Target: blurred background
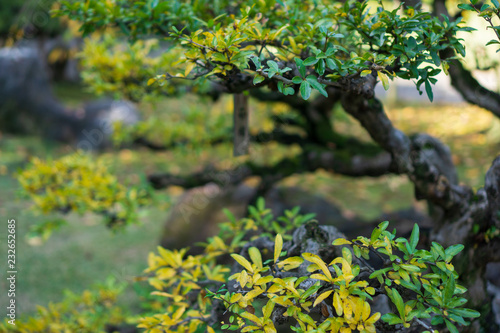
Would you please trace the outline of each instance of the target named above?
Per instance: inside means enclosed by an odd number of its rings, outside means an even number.
[[[241,198],[250,198],[258,180],[252,178],[242,186],[226,189],[198,206],[195,212],[182,209],[182,203],[197,197],[207,189],[184,190],[175,186],[155,193],[155,203],[139,209],[137,223],[112,232],[103,224],[100,215],[91,213],[44,213],[32,209],[33,200],[25,196],[17,179],[20,171],[35,157],[45,160],[55,159],[82,149],[100,160],[121,183],[140,185],[149,174],[160,172],[185,173],[202,171],[202,166],[229,167],[235,163],[230,142],[211,146],[200,140],[210,128],[231,127],[233,102],[230,96],[214,98],[186,94],[170,97],[135,88],[136,81],[128,83],[130,64],[137,64],[133,54],[159,52],[169,45],[150,45],[145,43],[135,48],[124,40],[119,51],[106,44],[107,35],[93,35],[83,39],[76,23],[50,16],[50,11],[57,3],[51,0],[0,0],[0,216],[17,220],[18,311],[23,314],[33,314],[37,304],[45,306],[50,302],[61,301],[65,288],[77,293],[110,276],[132,284],[118,302],[133,309],[140,307],[141,299],[135,296],[140,286],[133,283],[134,277],[145,268],[147,255],[159,244],[170,245],[168,230],[179,230],[180,235],[185,234],[184,226],[214,223],[225,218],[220,209],[227,207],[243,215],[246,204]],[[461,181],[476,189],[483,185],[485,172],[500,149],[500,120],[489,111],[466,103],[451,86],[449,78],[443,73],[434,89],[435,100],[431,104],[425,95],[420,95],[412,82],[393,81],[388,92],[378,86],[378,92],[394,125],[407,133],[425,132],[440,139],[450,147]],[[386,176],[375,178],[349,178],[321,170],[314,173],[292,176],[276,184],[266,198],[274,207],[302,205],[303,211],[317,213],[319,221],[336,224],[354,235],[366,225],[387,219],[426,223],[426,204],[415,201],[412,186],[405,176]],[[498,92],[499,65],[494,51],[484,46],[488,39],[480,27],[477,33],[464,35],[468,55],[464,63],[485,87]],[[295,153],[300,147],[287,147],[271,142],[252,146],[251,156],[238,158],[239,162],[249,159],[265,164]],[[251,132],[271,126],[268,117],[287,113],[287,105],[261,103],[251,100]],[[369,141],[369,137],[356,121],[339,108],[333,115],[336,130]],[[153,141],[172,141],[187,136],[194,137],[196,142],[174,145],[169,149],[154,149]],[[147,144],[130,140],[131,130],[147,135]],[[106,75],[124,83],[113,92],[109,93],[110,80]],[[160,62],[141,75],[153,77]],[[482,20],[470,16],[471,24],[481,26]],[[2,245],[6,237],[6,228],[1,227]],[[62,228],[49,238],[50,232],[64,224]],[[194,240],[188,237],[182,240],[185,246]],[[141,93],[151,93],[152,98],[142,98]],[[1,246],[0,255],[5,258],[5,247]],[[186,225],[186,219],[197,220]]]

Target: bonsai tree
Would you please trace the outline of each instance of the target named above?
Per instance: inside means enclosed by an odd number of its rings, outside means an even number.
[[[486,176],[484,187],[476,191],[459,183],[449,149],[437,139],[424,133],[409,136],[393,126],[373,90],[379,82],[387,89],[394,77],[415,81],[417,89],[433,100],[432,86],[441,70],[451,74],[461,64],[456,60],[466,52],[456,32],[472,30],[448,15],[436,16],[414,7],[379,3],[371,8],[367,2],[289,1],[152,1],[134,2],[117,0],[105,2],[91,1],[62,2],[56,13],[81,21],[81,31],[87,35],[103,29],[113,34],[100,39],[88,38],[84,62],[91,67],[84,75],[97,91],[119,93],[137,101],[148,95],[176,95],[187,92],[216,97],[226,93],[234,95],[234,117],[231,125],[224,114],[214,118],[200,116],[206,133],[179,129],[176,123],[158,123],[154,117],[139,126],[118,131],[118,141],[131,140],[155,150],[165,150],[191,142],[202,144],[234,143],[234,156],[247,154],[250,146],[274,141],[281,145],[301,147],[299,152],[266,166],[249,159],[226,170],[210,168],[194,174],[157,173],[149,176],[148,181],[156,190],[176,185],[187,188],[213,183],[225,186],[238,184],[257,175],[261,180],[255,200],[277,182],[296,173],[314,172],[319,169],[351,177],[376,177],[389,174],[405,174],[414,185],[416,199],[427,201],[435,224],[429,238],[437,242],[429,252],[416,252],[417,227],[409,241],[395,239],[381,224],[370,240],[338,241],[339,236],[307,225],[294,231],[292,242],[285,246],[281,241],[282,230],[275,229],[267,236],[239,244],[239,237],[224,239],[239,245],[224,251],[239,251],[232,257],[242,266],[231,269],[232,278],[238,280],[239,286],[201,289],[196,276],[203,270],[208,280],[226,281],[227,271],[219,267],[210,252],[215,245],[208,243],[206,257],[186,257],[184,252],[160,250],[160,257],[150,257],[150,270],[156,274],[151,282],[161,295],[173,299],[166,312],[142,323],[150,332],[196,330],[201,322],[211,333],[213,325],[228,311],[233,314],[225,319],[223,329],[270,332],[288,317],[296,318],[296,331],[374,331],[378,316],[372,314],[365,300],[374,293],[387,293],[400,314],[384,318],[396,327],[377,326],[382,331],[412,330],[413,323],[430,331],[434,325],[445,325],[450,332],[457,332],[456,324],[477,316],[473,311],[455,312],[448,310],[466,301],[454,296],[464,290],[455,284],[455,268],[467,289],[468,307],[477,309],[483,315],[467,328],[472,331],[497,329],[489,321],[491,306],[485,287],[484,272],[487,263],[499,261],[500,243],[496,230],[500,227],[500,157],[494,159]],[[51,177],[37,178],[40,168],[35,165],[21,176],[26,189],[36,194],[44,210],[61,209],[67,211],[85,208],[105,213],[113,223],[128,221],[135,196],[124,194],[121,186],[112,191],[105,190],[84,208],[77,196],[92,193],[93,182],[78,185],[80,192],[69,200],[59,201],[52,187],[46,202],[40,194],[49,186]],[[273,129],[250,134],[248,123],[248,97],[264,102],[286,104],[291,109],[285,116],[270,115]],[[332,115],[338,105],[359,122],[374,142],[369,143],[335,131]],[[385,258],[379,271],[366,261],[370,250],[377,252],[381,248]],[[250,221],[261,219],[261,228],[272,221],[261,203]],[[299,246],[316,236],[322,234],[321,251]],[[416,276],[425,272],[430,273],[438,292],[428,290],[428,284]],[[337,245],[354,245],[349,249],[333,255],[331,242]],[[360,274],[366,270],[377,285],[361,282]],[[271,266],[262,261],[269,251],[276,251]],[[85,162],[73,158],[67,174]],[[280,261],[281,248],[297,254]],[[120,33],[135,45],[127,48],[119,40]],[[315,307],[324,320],[305,314]],[[64,191],[72,184],[61,180],[56,188]],[[463,244],[464,249],[451,267],[450,260],[462,248],[456,244]],[[360,297],[352,303],[342,301],[352,293]],[[117,202],[126,202],[120,212],[113,212]],[[401,258],[391,252],[394,247],[403,252]],[[298,274],[287,274],[287,264],[290,270],[299,268]],[[182,271],[186,273],[180,280],[172,277]],[[164,291],[174,285],[178,294]],[[418,302],[421,289],[429,292]],[[432,312],[432,322],[421,321]],[[353,255],[361,261],[355,269]],[[350,281],[355,281],[357,288],[349,289]],[[263,303],[260,294],[273,301]],[[356,324],[347,323],[353,316],[357,318]],[[209,309],[204,296],[211,296]],[[339,318],[344,315],[345,323],[330,318]],[[260,305],[262,313],[253,312]],[[348,294],[339,293],[347,287]]]

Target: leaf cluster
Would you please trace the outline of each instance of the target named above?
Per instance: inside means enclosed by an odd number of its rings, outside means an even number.
[[[500,25],[493,22],[496,17],[497,23],[500,18],[500,2],[497,0],[492,0],[491,4],[479,2],[479,0],[469,0],[469,3],[463,3],[458,5],[459,8],[465,10],[474,11],[490,25],[486,28],[492,29],[495,33],[496,39],[493,39],[486,43],[486,46],[491,45],[500,45]],[[499,47],[496,52],[499,53],[500,49]]]
[[[468,325],[467,319],[479,317],[479,313],[463,307],[467,300],[461,296],[467,289],[457,283],[458,277],[450,260],[463,249],[463,245],[455,245],[446,249],[434,242],[430,250],[417,249],[419,230],[416,224],[409,239],[397,238],[386,230],[389,222],[383,222],[373,232],[371,238],[359,237],[351,241],[339,237],[333,242],[333,246],[341,246],[339,256],[327,261],[318,254],[304,252],[297,256],[288,254],[293,247],[295,237],[287,233],[287,227],[268,227],[267,232],[261,232],[258,227],[274,224],[261,200],[258,206],[250,208],[250,218],[237,221],[233,218],[222,225],[221,233],[205,243],[205,254],[186,256],[186,250],[168,250],[158,247],[158,255],[151,253],[149,259],[149,282],[157,291],[152,293],[165,299],[165,312],[143,318],[139,326],[149,332],[187,332],[229,330],[241,332],[277,332],[279,324],[285,324],[297,332],[376,332],[381,320],[395,329],[419,325],[425,330],[434,332],[444,325],[452,332],[457,332],[457,325]],[[387,295],[393,304],[394,312],[383,314],[372,311],[373,297],[382,294]],[[376,269],[367,264],[370,254],[384,257],[383,267]],[[294,212],[288,211],[284,224],[292,227]],[[219,261],[229,254],[237,264],[232,266]],[[296,216],[302,223],[308,219]],[[260,237],[253,235],[249,231],[256,231]]]
[[[65,296],[63,301],[59,303],[51,303],[46,307],[38,306],[37,313],[27,318],[16,319],[16,325],[6,323],[7,319],[0,323],[0,332],[23,333],[32,333],[45,332],[49,333],[56,332],[106,333],[106,325],[121,324],[125,321],[128,315],[124,310],[116,305],[118,296],[123,292],[125,285],[122,283],[118,283],[113,279],[108,279],[105,283],[94,286],[91,290],[86,290],[81,294],[76,294],[70,291],[65,291]]]
[[[90,155],[78,151],[59,159],[43,161],[35,157],[25,169],[19,171],[18,180],[22,187],[23,193],[33,200],[35,211],[45,214],[52,212],[66,213],[73,212],[81,214],[88,212],[104,215],[108,226],[113,227],[138,222],[137,214],[139,207],[150,204],[152,197],[152,190],[146,185],[127,188],[111,173],[102,158],[92,159]],[[56,229],[61,223],[47,223],[38,228],[38,233],[43,234],[50,229]]]

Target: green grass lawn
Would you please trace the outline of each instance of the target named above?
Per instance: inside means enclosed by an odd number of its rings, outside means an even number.
[[[33,156],[44,158],[48,156],[57,157],[74,151],[71,147],[43,141],[37,138],[19,138],[3,135],[0,139],[0,215],[4,221],[0,231],[0,258],[6,258],[4,242],[7,229],[5,225],[7,218],[16,218],[17,224],[18,314],[32,314],[38,304],[43,305],[61,300],[65,288],[78,293],[109,276],[114,276],[120,281],[130,281],[144,269],[148,252],[155,250],[163,224],[167,218],[169,201],[168,191],[162,204],[142,210],[141,225],[130,226],[122,232],[114,233],[104,227],[99,216],[89,215],[80,216],[70,215],[66,216],[69,223],[44,243],[29,241],[26,236],[31,226],[45,220],[62,217],[58,215],[45,216],[35,215],[29,208],[31,202],[18,196],[19,186],[11,176]],[[487,112],[473,107],[459,107],[434,106],[425,108],[413,107],[396,107],[388,109],[389,115],[398,127],[408,133],[424,131],[438,137],[450,146],[462,181],[476,188],[483,184],[484,175],[494,157],[500,150],[498,131],[500,121]],[[313,193],[321,195],[342,207],[345,211],[369,219],[374,219],[383,212],[415,206],[424,211],[425,205],[414,201],[413,188],[406,178],[401,176],[355,179],[332,175],[322,170],[314,174],[297,176],[284,180],[282,186],[299,186]],[[125,150],[107,152],[103,154],[120,179],[134,179],[143,174],[160,171],[183,172],[198,170],[202,164],[210,162],[221,166],[231,160],[231,146],[223,145],[213,150],[192,152],[184,150],[157,154],[141,149],[137,151]],[[339,131],[366,138],[366,134],[353,119],[341,113],[335,117],[335,126]],[[88,95],[80,95],[70,87],[56,87],[56,91],[68,105],[77,105],[80,99],[88,99]],[[254,149],[252,158],[264,161],[275,148],[285,154],[286,150],[272,145]],[[135,308],[140,301],[129,287],[122,304]],[[181,101],[166,101],[160,107],[176,109]],[[0,307],[5,306],[5,298],[1,297]],[[221,101],[219,107],[227,107],[228,103]],[[0,284],[3,289],[7,286],[4,279]]]

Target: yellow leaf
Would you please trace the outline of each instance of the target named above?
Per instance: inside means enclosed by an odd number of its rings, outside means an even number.
[[[349,263],[350,266],[352,263],[352,254],[350,250],[346,247],[343,247],[342,250],[342,254],[343,258]]]
[[[184,76],[187,77],[196,65],[194,62],[189,62],[186,67],[185,71]]]
[[[285,260],[278,263],[278,267],[282,268],[286,271],[294,269],[298,267],[303,263],[304,259],[300,257],[292,257],[285,259]]]
[[[250,301],[264,292],[264,290],[258,287],[256,287],[256,288],[247,293],[244,297],[245,300]]]
[[[270,36],[270,39],[273,40],[285,29],[288,27],[288,24],[286,24]]]
[[[378,311],[377,313],[373,314],[366,322],[368,324],[372,324],[376,322],[380,319],[381,315]]]
[[[344,308],[343,306],[344,313],[344,317],[349,320],[350,319],[352,318],[353,310],[353,305],[350,300],[346,300],[344,303]]]
[[[277,234],[275,239],[274,258],[274,263],[276,263],[279,258],[280,254],[282,250],[283,240],[281,235],[279,234]]]
[[[332,245],[337,246],[341,245],[352,244],[352,242],[346,239],[342,238],[337,238],[332,244]]]
[[[239,301],[243,296],[242,294],[236,293],[232,295],[229,301],[231,303],[235,303]]]
[[[173,314],[172,319],[176,321],[181,318],[181,317],[185,311],[185,309],[186,308],[182,307],[180,308]]]
[[[270,318],[275,305],[274,301],[270,300],[269,300],[267,304],[262,308],[264,318]]]
[[[385,90],[388,90],[389,86],[389,80],[386,74],[385,74],[381,72],[377,72],[377,74],[382,83],[383,86]]]
[[[249,261],[242,256],[237,254],[231,254],[231,257],[235,260],[247,270],[247,271],[252,272],[253,272],[252,266],[251,265]]]
[[[237,280],[238,281],[239,281],[242,288],[244,288],[248,281],[248,276],[247,271],[242,271],[239,276]]]
[[[325,262],[318,256],[314,254],[308,253],[303,253],[302,255],[304,258],[305,259],[319,266],[319,267],[327,277],[331,280],[332,278],[331,274]]]
[[[265,333],[276,333],[277,331],[272,323],[272,322],[268,325],[273,325],[271,326],[265,326],[264,329]]]
[[[446,75],[449,75],[448,69],[449,71],[449,65],[447,61],[442,60],[441,63],[443,70]]]
[[[271,275],[267,275],[269,276],[259,278],[255,283],[256,285],[260,285],[268,283],[272,281],[274,277]]]
[[[260,251],[255,247],[250,247],[248,251],[250,258],[257,268],[262,269],[262,259]]]
[[[334,290],[330,290],[323,293],[317,297],[313,305],[313,307],[320,303],[328,297],[333,291]]]
[[[338,316],[341,316],[343,313],[343,306],[340,298],[339,293],[336,292],[334,295],[333,300],[333,305],[335,309]]]
[[[239,315],[242,317],[250,320],[251,321],[255,322],[256,324],[260,326],[262,325],[262,321],[256,316],[255,315],[248,312],[243,312]]]
[[[149,86],[156,82],[158,80],[155,78],[151,78],[147,81],[147,85]]]
[[[369,303],[365,302],[363,302],[362,319],[364,321],[366,321],[368,318],[371,312],[371,309]]]
[[[372,71],[370,70],[363,70],[360,74],[361,77],[364,77],[371,74]]]
[[[330,282],[332,281],[328,279],[325,275],[321,274],[313,274],[309,277],[312,279],[322,280],[323,281]]]

